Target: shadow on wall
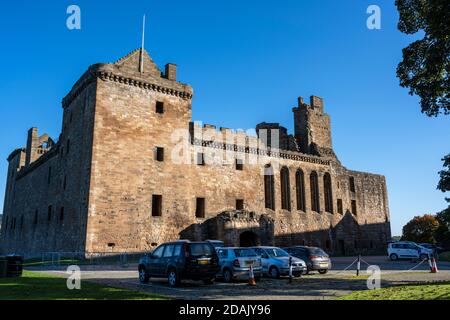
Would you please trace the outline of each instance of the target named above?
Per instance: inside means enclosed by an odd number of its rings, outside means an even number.
[[[386,254],[387,243],[390,239],[390,222],[359,225],[352,213],[346,212],[338,224],[327,229],[304,232],[293,232],[282,234],[275,234],[275,221],[270,215],[244,211],[226,211],[199,224],[194,224],[180,232],[180,239],[187,239],[193,241],[200,241],[210,239],[223,240],[226,246],[240,246],[271,245],[283,247],[297,245],[317,246],[322,248],[331,255],[358,255]]]

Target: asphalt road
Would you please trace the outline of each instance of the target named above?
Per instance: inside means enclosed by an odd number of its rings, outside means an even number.
[[[181,286],[177,288],[169,288],[166,279],[151,279],[149,284],[140,284],[138,280],[137,265],[119,266],[81,266],[82,274],[82,281],[87,280],[109,285],[135,290],[162,294],[177,299],[220,299],[243,300],[261,299],[266,300],[289,299],[332,299],[352,292],[356,290],[367,290],[367,276],[366,269],[368,264],[380,266],[381,272],[381,287],[395,285],[434,281],[450,281],[450,262],[438,262],[439,272],[434,274],[429,272],[428,261],[421,264],[407,260],[393,262],[384,257],[362,257],[360,277],[356,277],[356,263],[352,265],[350,269],[344,271],[356,258],[332,258],[333,268],[326,276],[315,273],[294,279],[290,284],[287,278],[275,279],[264,278],[254,287],[249,287],[245,281],[228,284],[218,281],[212,285],[205,285],[201,282],[183,281]],[[49,267],[41,270],[66,277],[64,268]]]

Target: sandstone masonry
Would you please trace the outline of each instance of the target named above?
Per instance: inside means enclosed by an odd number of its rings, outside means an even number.
[[[15,149],[8,158],[9,163],[0,242],[0,253],[21,253],[27,256],[37,256],[44,252],[80,252],[84,254],[147,251],[163,242],[180,238],[193,240],[220,239],[231,245],[281,245],[303,244],[320,246],[332,254],[376,253],[383,250],[391,236],[386,182],[384,176],[348,170],[339,161],[332,147],[330,117],[325,113],[323,99],[313,96],[307,104],[301,97],[293,110],[295,132],[291,134],[277,123],[261,123],[256,126],[257,136],[210,125],[201,125],[192,122],[192,87],[177,81],[176,65],[168,64],[162,73],[145,50],[137,49],[115,63],[91,65],[61,102],[64,110],[62,130],[56,143],[47,134],[39,135],[36,127],[29,130],[26,148]],[[144,73],[139,68],[141,58],[144,63]]]

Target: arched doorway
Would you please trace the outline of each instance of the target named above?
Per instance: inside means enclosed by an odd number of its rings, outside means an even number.
[[[251,231],[245,231],[240,234],[240,246],[243,247],[250,247],[259,245],[259,238],[257,234]]]

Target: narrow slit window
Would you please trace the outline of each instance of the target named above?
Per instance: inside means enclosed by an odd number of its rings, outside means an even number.
[[[152,198],[152,216],[156,217],[157,216],[161,216],[162,214],[162,195],[153,195]]]
[[[196,210],[195,214],[197,218],[204,218],[205,216],[205,198],[196,198]]]

